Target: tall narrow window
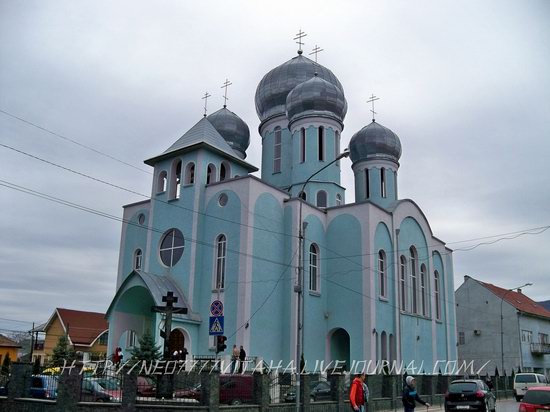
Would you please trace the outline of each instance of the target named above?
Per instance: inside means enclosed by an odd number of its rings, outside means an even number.
[[[342,196],[340,194],[336,194],[336,205],[338,206],[342,205]]]
[[[179,199],[180,195],[181,185],[182,161],[177,161],[173,166],[172,171],[171,194],[170,198],[173,199]]]
[[[370,184],[369,173],[369,169],[365,169],[365,191],[366,199],[369,199],[370,197]]]
[[[274,147],[273,168],[273,172],[278,174],[281,170],[281,166],[282,138],[282,134],[281,129],[282,128],[278,127],[275,129],[274,138]]]
[[[195,163],[191,162],[187,164],[186,169],[185,180],[185,184],[189,185],[194,184],[195,178]]]
[[[213,164],[209,164],[207,168],[207,178],[206,183],[209,184],[215,182],[215,178],[216,170],[214,165]]]
[[[417,276],[417,266],[418,262],[416,250],[414,247],[411,247],[410,250],[411,275],[411,283],[412,309],[412,313],[418,313],[418,307],[417,298],[418,294],[417,289],[418,291]]]
[[[302,128],[300,134],[301,132],[300,141],[300,162],[303,163],[306,161],[306,130],[303,128]]]
[[[407,262],[405,256],[401,256],[400,259],[400,307],[401,311],[406,311],[406,276]]]
[[[166,191],[167,181],[167,173],[166,171],[162,171],[159,175],[157,186],[157,193],[161,193]]]
[[[309,261],[309,290],[317,292],[319,291],[319,278],[318,280],[319,272],[319,250],[316,244],[312,243],[310,246]]]
[[[386,190],[386,169],[382,167],[380,172],[381,174],[381,182],[380,180],[381,188],[381,196],[382,198],[386,198],[387,195]]]
[[[220,181],[224,181],[226,178],[227,172],[225,163],[222,163],[220,167]]]
[[[320,207],[327,207],[327,193],[323,190],[319,190],[321,191],[317,192],[317,206]]]
[[[438,271],[436,270],[434,273],[434,285],[435,305],[436,319],[439,320],[441,319],[441,314],[440,293],[440,276]]]
[[[224,234],[218,236],[216,243],[217,247],[216,252],[216,268],[215,285],[215,289],[219,290],[224,288],[225,278],[226,249],[226,244],[227,242]]]
[[[422,263],[420,270],[420,276],[421,298],[421,312],[423,316],[427,316],[427,294],[426,273],[426,266]]]
[[[335,157],[337,157],[340,153],[340,134],[337,130],[335,133]],[[336,165],[340,166],[340,161],[339,159],[336,163]]]
[[[134,269],[136,270],[140,270],[142,267],[142,257],[143,257],[141,249],[137,249],[135,252],[134,257]]]
[[[324,128],[325,127],[321,126],[318,129],[318,160],[320,161],[324,161],[325,159],[325,155],[324,132]]]
[[[380,340],[381,340],[380,344],[381,348],[381,361],[388,360],[387,341],[387,335],[385,331],[384,330],[381,334],[381,336]]]
[[[380,250],[378,253],[378,267],[379,281],[380,297],[386,298],[387,296],[386,283],[386,256],[384,251]]]

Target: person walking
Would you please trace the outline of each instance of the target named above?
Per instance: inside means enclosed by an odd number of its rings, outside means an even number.
[[[430,407],[430,404],[422,400],[419,396],[416,389],[416,379],[411,376],[407,376],[403,390],[402,401],[404,408],[404,412],[414,412],[416,405],[416,401],[424,405],[428,408]]]
[[[353,381],[352,381],[350,393],[350,402],[352,407],[354,411],[365,412],[365,395],[364,384],[366,375],[363,371],[363,373],[357,374]]]
[[[363,383],[364,399],[364,407],[363,411],[366,412],[368,412],[368,407],[369,391],[367,383],[366,377],[365,375],[365,379]]]
[[[243,372],[243,368],[246,358],[246,353],[242,345],[240,346],[239,357],[239,368],[238,373],[242,373]]]
[[[240,351],[236,344],[233,345],[232,354],[231,373],[235,373],[237,372],[237,368],[240,352]]]

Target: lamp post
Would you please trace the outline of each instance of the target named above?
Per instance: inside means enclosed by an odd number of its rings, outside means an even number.
[[[516,289],[520,289],[527,286],[531,286],[533,284],[531,283],[527,283],[520,286],[514,288],[508,289],[506,291],[502,297],[501,296],[500,313],[500,324],[501,356],[501,369],[502,367],[501,373],[504,373],[504,352],[503,325],[503,303],[504,299],[508,293]],[[521,352],[521,348],[520,346],[520,350]]]
[[[296,360],[297,364],[296,368],[297,372],[296,387],[296,411],[299,412],[301,407],[300,400],[300,376],[303,336],[303,321],[304,317],[303,302],[303,275],[304,269],[302,253],[303,249],[304,234],[303,225],[303,199],[301,198],[306,186],[311,180],[315,176],[336,162],[345,157],[349,156],[350,152],[346,149],[343,153],[339,154],[336,158],[312,174],[303,184],[300,191],[298,193],[299,201],[298,238],[299,242],[298,249],[298,275],[297,284],[294,289],[297,294],[297,333],[296,356]]]

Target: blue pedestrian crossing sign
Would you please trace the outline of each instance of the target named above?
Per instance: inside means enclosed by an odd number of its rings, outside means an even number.
[[[224,316],[210,316],[209,319],[209,335],[212,336],[220,336],[224,334]]]

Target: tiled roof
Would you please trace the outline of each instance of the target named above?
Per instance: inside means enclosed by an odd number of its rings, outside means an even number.
[[[66,331],[68,330],[69,338],[73,344],[89,345],[103,332],[108,329],[109,326],[104,313],[80,311],[60,308],[55,309]]]
[[[534,301],[524,294],[514,290],[510,291],[499,287],[492,284],[479,281],[480,283],[500,298],[504,298],[505,301],[513,306],[520,311],[542,317],[550,318],[550,311],[546,309],[540,304]]]
[[[5,336],[0,334],[0,347],[6,347],[21,348],[21,345]]]

